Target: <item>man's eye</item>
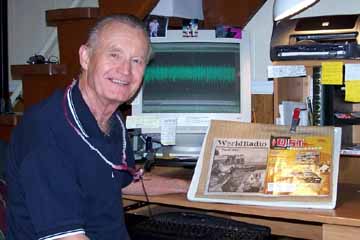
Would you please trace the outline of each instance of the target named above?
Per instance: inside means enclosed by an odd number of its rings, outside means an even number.
[[[133,61],[132,59],[133,63],[137,64],[141,64],[144,62],[140,59],[133,59]]]
[[[119,58],[119,54],[115,53],[110,53],[110,57],[118,59]]]

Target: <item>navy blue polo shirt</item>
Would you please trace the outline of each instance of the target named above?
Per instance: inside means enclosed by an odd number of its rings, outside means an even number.
[[[7,207],[7,219],[8,223],[7,240],[55,239],[75,234],[84,233],[92,240],[128,239],[128,234],[124,222],[121,194],[121,188],[128,185],[133,177],[127,172],[113,169],[93,150],[85,143],[69,124],[65,117],[64,110],[68,112],[69,119],[74,122],[67,105],[67,101],[63,91],[57,91],[48,99],[32,108],[25,113],[19,125],[14,129],[10,145],[6,176],[9,188],[9,199]],[[104,136],[81,95],[77,85],[71,90],[74,106],[83,128],[89,136],[88,141],[96,148],[111,162],[115,164],[121,164],[123,138],[121,125],[115,115],[111,119],[111,131],[109,136]],[[133,153],[127,136],[127,161],[129,166],[134,166]]]

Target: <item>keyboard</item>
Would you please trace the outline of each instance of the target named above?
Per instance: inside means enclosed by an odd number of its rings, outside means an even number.
[[[140,216],[136,217],[138,221],[134,221],[134,217],[130,214],[126,214],[127,223],[130,236],[132,240],[193,240],[266,240],[271,238],[271,230],[269,227],[246,223],[220,217],[194,212],[168,212],[155,215],[151,218]],[[129,222],[132,217],[132,223]]]

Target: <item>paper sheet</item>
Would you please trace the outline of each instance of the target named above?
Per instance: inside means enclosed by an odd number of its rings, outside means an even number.
[[[321,84],[332,85],[342,85],[343,83],[343,63],[341,62],[323,62],[322,65]]]
[[[278,65],[274,66],[268,66],[268,78],[273,78],[292,77],[297,77],[306,76],[306,71],[305,66],[301,65]]]
[[[345,81],[348,80],[360,80],[360,64],[345,64]]]
[[[151,116],[127,116],[126,123],[126,127],[127,129],[142,128],[159,128],[160,126],[160,121],[159,117]]]
[[[176,143],[176,135],[177,119],[175,118],[164,118],[166,119],[161,119],[161,140],[160,140],[163,145],[175,145]]]
[[[358,80],[352,80],[350,81],[345,81],[345,101],[354,102],[360,102],[360,81]]]

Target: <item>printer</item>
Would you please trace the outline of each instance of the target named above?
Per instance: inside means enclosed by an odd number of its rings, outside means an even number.
[[[275,23],[271,39],[270,57],[272,61],[293,60],[306,60],[329,59],[355,59],[360,57],[360,15],[334,15],[330,16],[309,17],[296,19],[285,20]]]

